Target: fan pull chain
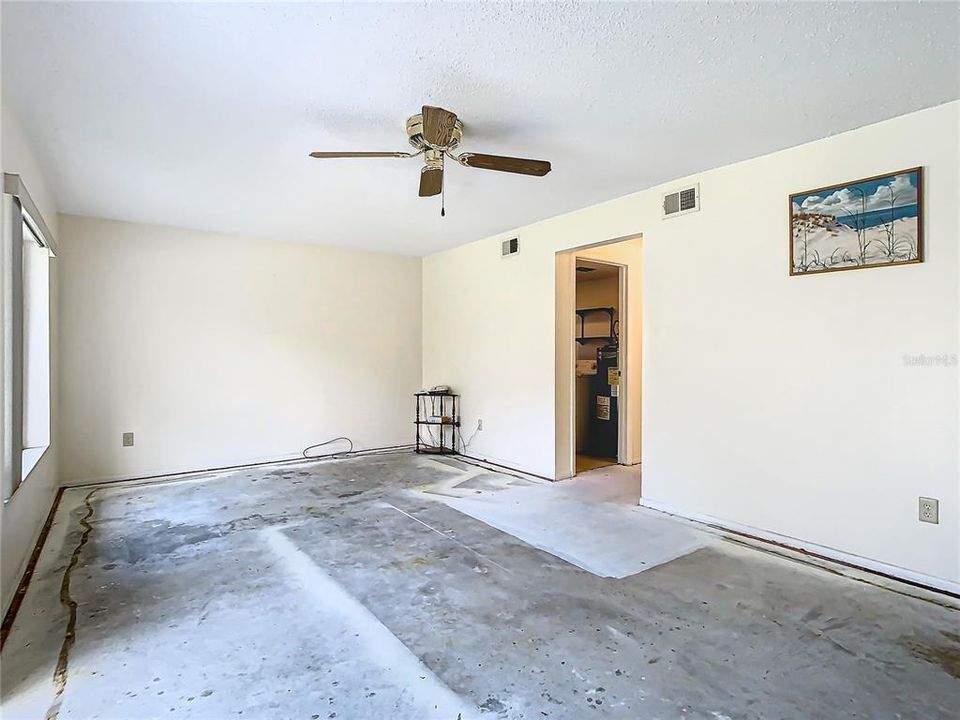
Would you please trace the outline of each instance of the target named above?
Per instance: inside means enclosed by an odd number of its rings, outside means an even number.
[[[445,217],[445,183],[442,183],[441,188],[441,217]]]

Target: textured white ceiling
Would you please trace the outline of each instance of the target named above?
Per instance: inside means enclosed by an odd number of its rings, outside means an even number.
[[[250,235],[417,254],[428,253],[638,190],[683,175],[790,146],[959,97],[960,4],[952,3],[659,3],[448,4],[2,4],[4,98],[18,113],[65,212]],[[310,160],[309,150],[405,150],[404,120],[427,102],[457,111],[465,123],[464,150],[549,159],[555,169],[544,179],[447,166],[447,218],[439,217],[439,199],[417,197],[419,160]]]

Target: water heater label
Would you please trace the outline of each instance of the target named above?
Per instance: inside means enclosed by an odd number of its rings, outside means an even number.
[[[607,385],[615,386],[619,384],[619,367],[609,367],[607,370]]]
[[[606,396],[598,395],[596,399],[596,415],[599,420],[610,420],[610,397]]]

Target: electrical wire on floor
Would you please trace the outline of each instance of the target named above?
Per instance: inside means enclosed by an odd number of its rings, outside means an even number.
[[[352,453],[354,449],[354,443],[350,438],[343,436],[332,438],[332,439],[309,446],[303,449],[302,454],[304,458],[310,459],[328,457],[334,457],[339,455]],[[349,450],[333,453],[317,455],[309,455],[308,452],[314,449],[327,446],[340,441],[346,441],[349,445]]]

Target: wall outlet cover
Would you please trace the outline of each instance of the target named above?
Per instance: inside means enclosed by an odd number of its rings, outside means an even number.
[[[134,432],[125,432],[122,436],[122,447],[129,447],[134,446]]]
[[[936,524],[939,524],[939,501],[933,498],[919,497],[919,521]]]

